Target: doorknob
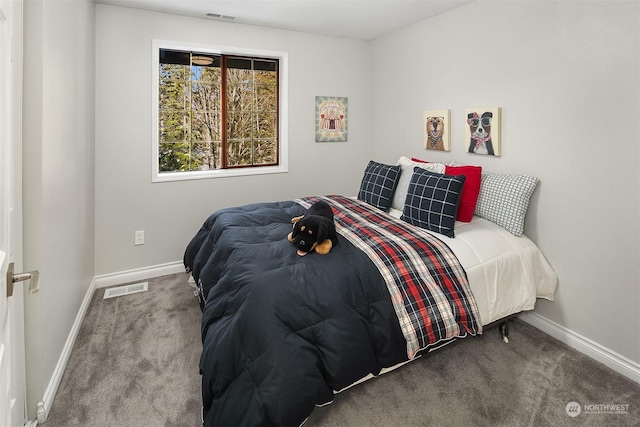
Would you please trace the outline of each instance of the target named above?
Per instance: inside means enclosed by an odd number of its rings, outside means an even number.
[[[6,280],[7,284],[7,298],[12,296],[14,288],[14,283],[23,281],[30,280],[29,291],[30,294],[36,294],[39,290],[39,271],[37,270],[30,272],[14,274],[14,263],[10,263],[8,267]]]

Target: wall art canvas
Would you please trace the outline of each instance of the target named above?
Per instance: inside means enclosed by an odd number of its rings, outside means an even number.
[[[423,112],[423,122],[424,144],[425,148],[431,150],[450,151],[450,110],[428,110]]]
[[[315,115],[315,128],[316,126],[315,138],[316,142],[325,142],[348,141],[348,97],[336,97],[316,96]]]
[[[496,156],[501,156],[501,111],[499,107],[491,107],[487,108],[471,108],[465,110],[466,116],[465,133],[466,137],[467,151],[471,153]]]

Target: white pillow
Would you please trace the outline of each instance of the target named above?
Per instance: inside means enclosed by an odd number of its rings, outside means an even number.
[[[414,169],[416,166],[435,173],[445,174],[445,167],[444,163],[431,163],[415,162],[404,156],[399,158],[396,164],[401,166],[401,173],[396,187],[391,206],[391,208],[403,211],[404,209],[408,188],[412,178]]]

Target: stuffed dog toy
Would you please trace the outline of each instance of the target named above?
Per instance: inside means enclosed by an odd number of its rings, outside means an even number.
[[[293,231],[288,234],[288,240],[297,244],[297,254],[302,257],[313,250],[319,254],[327,254],[337,243],[337,237],[332,208],[324,201],[318,201],[309,207],[305,215],[292,218],[293,227]]]
[[[491,122],[493,114],[490,112],[484,112],[480,117],[476,112],[468,114],[467,123],[469,125],[471,137],[468,152],[472,153],[494,155],[491,136]]]

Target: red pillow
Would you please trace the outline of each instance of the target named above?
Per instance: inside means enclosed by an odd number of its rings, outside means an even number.
[[[445,175],[465,175],[466,177],[464,185],[461,192],[459,206],[456,220],[464,222],[471,222],[475,209],[480,189],[482,167],[478,166],[451,166],[445,165]]]
[[[412,157],[411,160],[412,161],[422,163],[429,163],[428,161]]]

